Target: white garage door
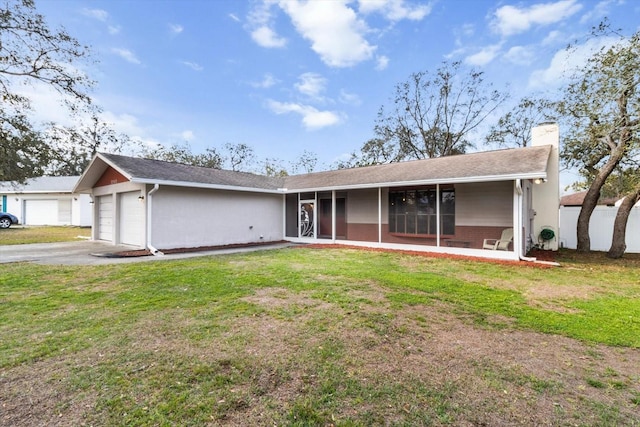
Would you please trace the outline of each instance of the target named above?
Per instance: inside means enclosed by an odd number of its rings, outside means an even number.
[[[58,225],[70,225],[72,217],[72,204],[71,199],[62,199],[58,201]]]
[[[25,225],[58,225],[58,201],[54,199],[55,200],[25,200]]]
[[[144,227],[144,204],[139,200],[140,192],[129,192],[120,194],[119,215],[120,243],[129,245],[142,246],[143,231]]]
[[[111,195],[107,195],[105,196],[101,196],[97,198],[98,214],[98,239],[101,240],[112,241],[113,212],[112,209],[113,204]]]

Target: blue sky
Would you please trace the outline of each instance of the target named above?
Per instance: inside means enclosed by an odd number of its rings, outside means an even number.
[[[405,81],[413,71],[435,71],[444,60],[460,61],[483,72],[496,88],[510,90],[513,103],[529,93],[557,91],[567,66],[582,62],[590,46],[582,46],[568,59],[565,50],[567,43],[581,37],[605,17],[627,34],[637,31],[640,20],[640,2],[632,0],[485,1],[481,0],[309,0],[134,0],[37,0],[37,8],[52,26],[63,25],[78,41],[91,46],[96,62],[85,70],[98,83],[91,95],[104,110],[103,118],[119,131],[151,143],[171,144],[188,142],[194,152],[230,143],[251,145],[259,159],[275,158],[287,163],[299,157],[306,149],[319,157],[318,169],[327,168],[371,138],[378,108],[391,104],[395,84]],[[38,115],[63,122],[63,112],[42,95]]]

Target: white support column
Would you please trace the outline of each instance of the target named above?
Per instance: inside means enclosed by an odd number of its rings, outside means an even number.
[[[314,228],[313,235],[314,240],[318,240],[318,228],[319,230],[318,223],[319,218],[318,211],[319,206],[318,203],[318,193],[314,191],[314,199],[313,216],[314,214],[313,224]]]
[[[522,232],[523,234],[522,225],[522,199],[523,201],[522,193],[522,189],[518,182],[514,180],[513,185],[513,249],[516,254],[520,254],[522,245]]]
[[[332,242],[336,242],[336,191],[332,189],[332,197],[331,202],[332,200],[331,209],[331,214],[332,220],[331,224],[332,236],[331,235]]]
[[[382,243],[382,191],[381,187],[378,187],[378,243]]]
[[[297,226],[297,237],[300,238],[302,237],[300,232],[301,226],[300,222],[301,222],[300,216],[301,214],[300,207],[300,203],[301,199],[300,192],[298,192],[297,195],[296,214],[297,218],[296,222]]]
[[[439,184],[436,184],[436,247],[440,247],[440,233],[441,227],[440,206],[440,188]]]
[[[282,239],[286,241],[287,235],[287,229],[286,225],[287,213],[287,208],[286,203],[287,195],[283,193],[282,198],[282,213],[283,211],[282,220]]]

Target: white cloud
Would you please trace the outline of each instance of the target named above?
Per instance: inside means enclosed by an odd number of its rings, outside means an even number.
[[[287,40],[277,35],[274,30],[267,26],[260,26],[252,31],[251,34],[252,39],[259,45],[263,47],[270,48],[280,48],[286,46]]]
[[[274,113],[278,115],[292,113],[300,115],[302,118],[302,122],[305,128],[312,130],[318,129],[339,124],[342,120],[340,115],[331,111],[321,111],[311,106],[293,103],[284,103],[272,100],[267,101],[267,107]]]
[[[396,22],[405,19],[418,21],[429,15],[432,9],[431,3],[414,5],[414,6],[407,5],[407,2],[403,0],[359,0],[359,11],[366,14],[367,13],[378,12],[385,16],[386,19]]]
[[[204,70],[204,67],[203,67],[197,63],[189,61],[181,61],[182,64],[194,70],[195,71],[200,71]]]
[[[483,66],[494,60],[501,48],[501,44],[497,44],[484,47],[483,49],[476,53],[465,58],[465,63],[474,66]]]
[[[316,73],[309,72],[303,74],[299,76],[299,82],[293,86],[301,93],[314,99],[319,100],[321,99],[321,95],[326,89],[327,79]]]
[[[610,11],[610,5],[614,3],[622,4],[623,2],[619,0],[604,0],[597,3],[594,8],[588,11],[581,17],[580,22],[581,24],[585,24],[591,21],[595,20],[599,20],[609,15]]]
[[[551,45],[561,41],[566,42],[561,32],[556,30],[552,30],[542,41],[542,45]]]
[[[547,25],[559,22],[578,12],[583,7],[575,0],[561,0],[550,3],[543,3],[521,8],[514,6],[508,5],[498,8],[494,14],[494,18],[491,24],[493,30],[498,33],[504,36],[508,36],[524,32],[528,30],[534,25]]]
[[[298,0],[280,0],[279,5],[290,17],[298,33],[311,42],[311,47],[321,58],[324,63],[331,67],[349,67],[372,58],[376,48],[368,43],[364,36],[369,30],[365,22],[358,18],[354,10],[348,7],[346,0],[326,1],[314,1],[302,2]]]
[[[252,87],[267,89],[273,86],[278,83],[278,80],[272,75],[268,73],[266,74],[265,74],[262,80],[257,82],[254,82],[250,83]]]
[[[184,31],[184,27],[183,26],[179,24],[175,24],[170,23],[168,24],[171,34],[172,34],[176,35],[181,33]]]
[[[518,46],[513,46],[505,53],[504,58],[507,61],[517,65],[521,65],[526,66],[531,65],[534,61],[536,57],[534,49],[532,47]]]
[[[138,59],[134,53],[127,49],[119,48],[113,48],[112,47],[111,52],[119,56],[125,60],[131,63],[136,64],[141,64],[141,61]]]
[[[241,22],[241,21],[235,14],[231,13],[229,13],[228,16],[233,20],[237,22]]]
[[[558,51],[551,60],[549,66],[545,69],[539,69],[532,72],[529,81],[529,86],[534,89],[545,89],[557,87],[567,81],[571,74],[573,72],[586,63],[587,59],[600,49],[606,46],[610,46],[620,40],[612,37],[602,37],[604,38],[591,39],[584,44],[576,47],[576,49],[569,52],[565,49]]]
[[[120,33],[121,29],[121,27],[116,25],[109,25],[107,28],[109,34],[114,35]]]
[[[181,140],[182,139],[188,142],[192,141],[195,139],[195,135],[193,131],[189,130],[185,130],[180,133]]]
[[[108,19],[109,15],[107,11],[100,9],[93,9],[83,8],[81,12],[84,15],[98,20],[104,22]]]
[[[387,68],[390,61],[388,57],[383,55],[376,57],[376,65],[375,69],[380,71],[385,69]]]
[[[340,92],[340,94],[339,99],[341,103],[351,105],[358,106],[362,104],[362,100],[360,98],[357,94],[350,93],[343,89]]]
[[[250,12],[247,18],[247,23],[245,27],[250,33],[252,38],[259,46],[267,48],[283,48],[287,43],[286,39],[278,35],[272,27],[273,18],[271,8],[274,4],[274,0],[263,0],[254,7]]]

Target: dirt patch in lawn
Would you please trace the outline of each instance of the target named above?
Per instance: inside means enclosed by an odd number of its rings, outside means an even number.
[[[564,337],[514,329],[507,318],[496,320],[500,327],[478,326],[472,317],[457,313],[444,303],[391,308],[384,289],[371,284],[366,295],[360,288],[346,289],[342,299],[361,302],[347,305],[320,298],[311,291],[297,292],[282,288],[266,288],[241,299],[257,309],[249,314],[225,317],[201,315],[197,318],[176,308],[163,313],[162,317],[145,317],[123,336],[67,357],[48,358],[0,371],[0,425],[22,426],[117,425],[127,414],[115,418],[105,401],[132,400],[132,410],[156,410],[160,393],[190,383],[190,392],[210,402],[211,417],[201,424],[215,426],[280,425],[338,425],[348,419],[363,425],[454,425],[458,426],[573,425],[637,425],[640,421],[638,402],[640,395],[640,350],[587,344]],[[177,371],[197,362],[198,373],[189,372],[173,384],[154,385],[156,371]],[[220,380],[208,390],[204,381],[211,370]],[[111,379],[104,374],[115,359],[119,372]],[[131,381],[130,387],[118,388],[122,381]],[[323,410],[314,409],[321,401]]]

